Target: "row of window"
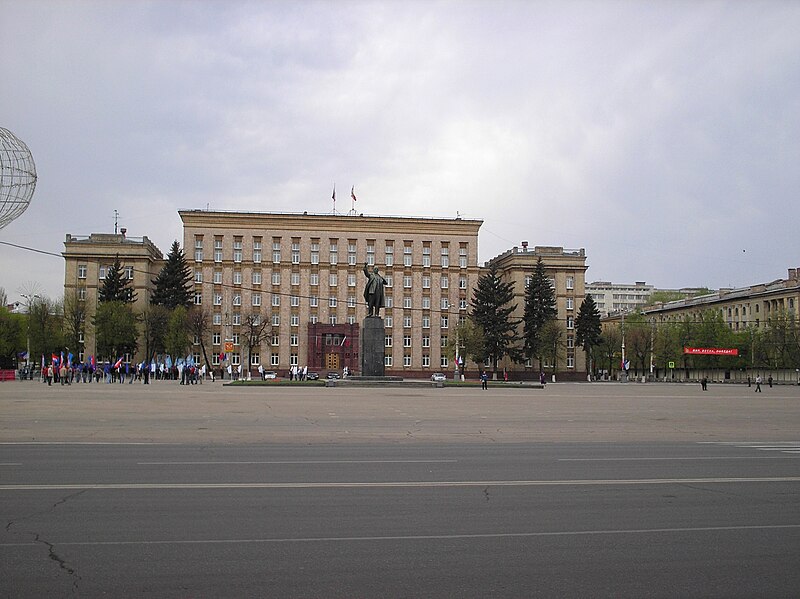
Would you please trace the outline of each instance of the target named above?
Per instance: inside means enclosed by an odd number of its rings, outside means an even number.
[[[79,264],[77,268],[77,275],[78,279],[87,279],[88,265],[84,264]],[[99,280],[104,280],[112,266],[108,265],[100,265],[98,269],[98,276]],[[123,266],[121,276],[124,279],[133,279],[133,274],[134,270],[133,266]]]
[[[251,285],[262,285],[262,272],[254,269],[251,273]],[[357,287],[359,276],[353,273],[348,273],[346,279],[347,287]],[[333,272],[328,274],[328,287],[338,287],[339,277],[338,273]],[[310,286],[320,286],[320,273],[311,272],[308,276]],[[214,270],[212,282],[216,285],[223,285],[223,270]],[[241,271],[235,270],[232,275],[233,285],[241,285],[243,281],[243,275]],[[290,282],[292,286],[299,286],[301,282],[301,273],[294,272],[290,274]],[[423,275],[421,279],[422,289],[430,289],[432,284],[432,277],[428,275]],[[275,286],[281,285],[282,277],[280,272],[272,272],[271,277],[271,283]],[[443,289],[449,289],[450,278],[446,275],[442,275],[439,279],[439,287]],[[403,288],[409,289],[413,288],[413,277],[406,274],[403,278]],[[198,268],[194,273],[194,283],[199,284],[203,283],[203,270]],[[387,274],[383,277],[386,281],[386,287],[390,288],[394,287],[394,278],[391,274]],[[460,276],[458,282],[459,289],[467,289],[468,282],[466,276]]]
[[[347,246],[347,265],[355,265],[365,262],[373,266],[376,262],[375,242],[368,241],[366,247],[366,260],[357,260],[357,244],[351,240]],[[339,241],[331,238],[327,253],[327,260],[331,265],[339,264]],[[262,238],[253,238],[251,254],[252,262],[257,264],[262,262]],[[241,237],[233,237],[233,262],[240,264],[243,260],[243,242]],[[202,236],[195,236],[194,258],[196,262],[204,262],[204,242]],[[320,241],[312,241],[309,247],[309,263],[320,264]],[[281,263],[283,254],[280,238],[274,238],[272,245],[272,263]],[[291,241],[290,262],[294,264],[301,264],[301,245],[299,241]],[[384,266],[394,266],[394,242],[387,241],[384,250]],[[444,268],[450,267],[450,249],[448,244],[441,243],[439,265]],[[214,238],[213,261],[219,263],[223,261],[223,238]],[[426,242],[422,249],[422,267],[431,267],[431,242]],[[403,266],[408,267],[413,265],[412,245],[406,243],[403,247]],[[467,268],[468,249],[466,244],[461,243],[459,248],[458,263],[460,268]]]
[[[575,277],[570,275],[565,278],[565,288],[568,290],[573,290],[575,283]],[[525,276],[524,280],[524,284],[526,288],[530,285],[533,279],[533,275],[530,274]],[[556,289],[556,286],[554,277],[549,277],[548,279],[550,283],[551,288]]]

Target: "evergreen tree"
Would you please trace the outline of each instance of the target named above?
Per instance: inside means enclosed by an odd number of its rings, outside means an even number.
[[[576,338],[577,344],[583,348],[587,355],[588,367],[589,373],[593,372],[593,349],[600,344],[602,330],[600,320],[600,313],[591,295],[587,294],[579,309],[578,315],[575,322],[576,330]]]
[[[166,261],[158,275],[152,282],[155,286],[151,299],[151,304],[162,305],[171,310],[179,306],[190,307],[193,300],[193,292],[190,284],[192,280],[192,274],[187,262],[183,251],[176,240],[172,245]]]
[[[551,320],[556,319],[557,313],[555,295],[552,284],[546,274],[541,257],[539,257],[531,281],[526,289],[523,319],[524,327],[523,338],[525,355],[530,358],[537,358],[541,365],[542,350],[542,337],[545,325]]]
[[[485,341],[485,355],[491,359],[495,372],[501,358],[506,355],[516,358],[514,349],[519,337],[516,332],[517,320],[510,318],[516,309],[516,304],[512,305],[513,293],[513,282],[505,283],[498,277],[496,266],[491,265],[488,273],[479,278],[473,294],[471,318],[482,329]]]
[[[133,303],[136,299],[137,295],[130,286],[131,280],[123,277],[123,270],[118,256],[116,256],[114,264],[108,269],[102,286],[99,291],[99,302],[112,302]]]

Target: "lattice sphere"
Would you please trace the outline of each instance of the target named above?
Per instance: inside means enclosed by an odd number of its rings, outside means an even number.
[[[10,131],[0,126],[0,230],[19,216],[28,208],[35,189],[37,178],[33,157],[28,147]]]

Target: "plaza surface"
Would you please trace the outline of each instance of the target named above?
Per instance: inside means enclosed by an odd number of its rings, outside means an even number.
[[[703,393],[699,384],[577,383],[548,384],[543,390],[491,383],[487,392],[475,387],[419,388],[327,388],[315,386],[226,386],[219,382],[182,386],[174,381],[155,381],[152,385],[91,383],[51,387],[32,381],[0,383],[0,441],[96,441],[121,441],[211,443],[327,443],[369,441],[394,442],[467,442],[506,443],[557,441],[768,441],[794,439],[800,430],[800,386],[764,386],[762,394],[745,385],[712,385]]]

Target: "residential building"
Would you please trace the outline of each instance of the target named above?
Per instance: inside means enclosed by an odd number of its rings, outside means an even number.
[[[617,284],[606,281],[596,281],[591,283],[587,283],[585,289],[586,293],[592,296],[600,313],[604,316],[614,312],[625,312],[640,309],[647,305],[654,290],[653,285],[648,285],[643,281],[632,284]]]
[[[486,267],[493,265],[497,268],[502,281],[514,283],[514,301],[518,308],[512,317],[521,319],[524,313],[525,290],[531,279],[540,257],[555,292],[557,313],[557,318],[564,328],[563,358],[555,364],[546,363],[540,366],[530,359],[523,366],[506,360],[502,366],[514,378],[534,378],[538,376],[540,368],[555,369],[558,377],[562,379],[584,379],[586,374],[585,352],[577,346],[575,335],[575,321],[585,294],[586,253],[584,249],[571,250],[561,247],[539,246],[530,249],[527,242],[522,242],[521,247],[515,247],[486,262]]]
[[[65,280],[64,289],[66,301],[75,300],[84,304],[86,311],[85,320],[86,324],[81,341],[81,346],[76,353],[80,361],[96,353],[94,328],[90,324],[96,312],[99,292],[108,271],[118,257],[121,264],[124,277],[132,280],[131,287],[137,295],[133,305],[134,311],[140,312],[148,306],[153,287],[152,280],[156,278],[164,263],[161,251],[146,237],[127,237],[124,227],[119,234],[96,233],[86,236],[66,235],[63,256],[65,260]]]

